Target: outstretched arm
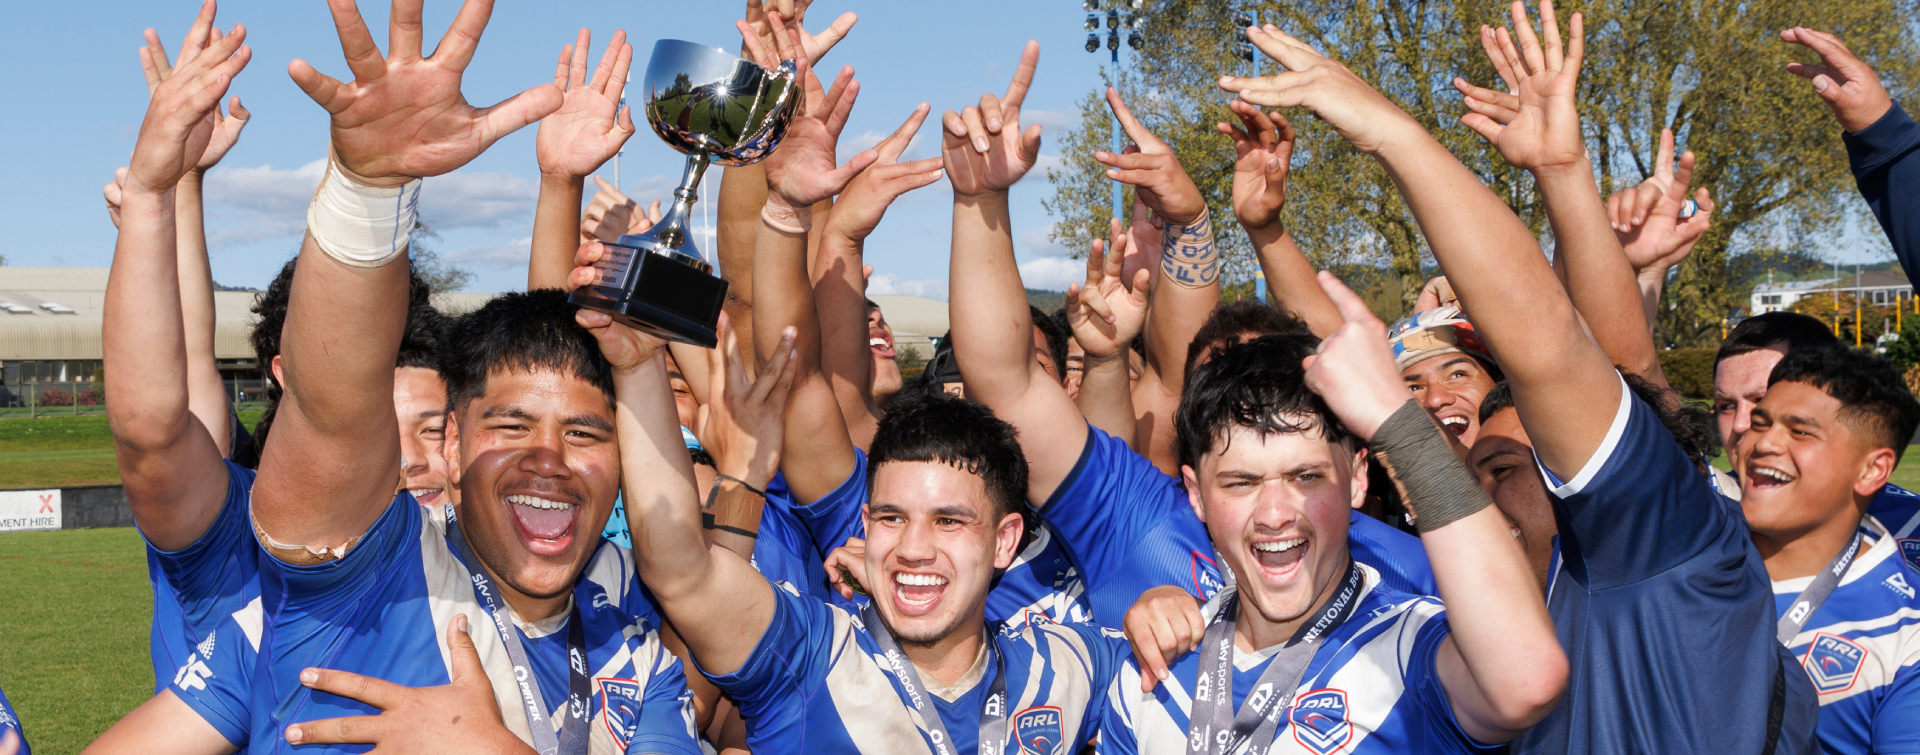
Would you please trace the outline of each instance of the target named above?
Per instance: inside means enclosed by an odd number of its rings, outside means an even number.
[[[1231,101],[1228,106],[1241,121],[1240,128],[1223,122],[1215,127],[1232,138],[1237,157],[1234,170],[1233,197],[1235,215],[1252,240],[1271,295],[1291,314],[1303,321],[1316,336],[1325,337],[1341,326],[1339,314],[1315,281],[1313,267],[1289,235],[1281,219],[1295,138],[1291,124],[1279,112],[1267,113],[1245,102]]]
[[[943,118],[942,150],[946,173],[954,193],[949,303],[956,359],[960,366],[968,397],[980,401],[1017,429],[1030,468],[1028,499],[1043,504],[1071,471],[1087,441],[1086,422],[1063,388],[1033,357],[1033,333],[1029,307],[1014,257],[1007,192],[1036,162],[1041,139],[1041,126],[1020,127],[1019,114],[1039,57],[1038,42],[1029,41],[1004,98],[989,94],[962,112],[947,111]]]
[[[1106,177],[1135,187],[1137,197],[1163,223],[1160,254],[1160,273],[1152,278],[1151,306],[1145,328],[1146,357],[1141,379],[1132,394],[1139,423],[1132,437],[1134,450],[1153,461],[1162,471],[1177,475],[1178,465],[1174,444],[1173,419],[1183,387],[1186,349],[1219,302],[1219,254],[1213,239],[1212,221],[1203,198],[1169,145],[1145,128],[1132,114],[1116,89],[1108,87],[1106,101],[1134,144],[1122,155],[1096,151],[1095,158],[1109,167]]]
[[[624,31],[616,31],[590,80],[586,72],[591,39],[589,30],[581,29],[576,42],[562,48],[553,83],[566,93],[561,107],[541,120],[536,139],[536,158],[542,175],[532,237],[528,289],[564,288],[580,240],[580,211],[585,179],[615,155],[635,130],[630,108],[620,106],[633,53]]]
[[[869,446],[881,412],[872,404],[873,356],[870,343],[865,292],[864,241],[877,227],[891,203],[907,192],[932,184],[942,176],[940,157],[902,163],[899,159],[925,120],[930,107],[923,102],[905,123],[877,146],[878,158],[842,191],[825,223],[813,265],[813,292],[820,328],[821,368],[829,379],[856,446]]]
[[[1495,146],[1512,166],[1532,172],[1543,197],[1556,240],[1556,263],[1565,267],[1566,292],[1609,359],[1630,373],[1658,380],[1659,369],[1638,284],[1608,219],[1581,134],[1576,98],[1583,47],[1582,17],[1574,14],[1569,48],[1563,53],[1550,2],[1544,4],[1546,44],[1544,51],[1521,2],[1515,2],[1511,9],[1515,32],[1482,26],[1479,41],[1514,94],[1512,118],[1500,122],[1498,105],[1478,105],[1478,98],[1469,98],[1473,112],[1461,120]]]
[[[205,235],[202,187],[206,173],[235,145],[250,116],[237,95],[229,100],[230,115],[222,114],[217,106],[208,116],[214,125],[204,153],[196,165],[177,183],[176,200],[177,260],[185,338],[190,411],[203,425],[224,457],[231,451],[233,421],[230,401],[219,373],[213,345],[215,330],[215,303]],[[145,34],[147,47],[141,58],[151,97],[172,73],[172,66],[156,32],[149,28]],[[199,52],[210,41],[217,42],[223,34],[216,28],[211,27],[190,33],[182,48],[183,56]]]
[[[1407,397],[1381,323],[1361,299],[1325,271],[1318,278],[1342,314],[1346,324],[1324,341],[1316,355],[1307,357],[1305,379],[1350,430],[1368,443],[1393,473],[1413,511],[1446,609],[1450,635],[1440,647],[1435,666],[1457,721],[1476,741],[1490,743],[1512,740],[1552,709],[1565,685],[1568,667],[1539,587],[1507,520],[1492,503],[1419,403]]]
[[[144,536],[158,548],[172,550],[188,546],[205,532],[225,500],[228,481],[222,454],[208,426],[192,414],[192,377],[180,274],[176,197],[179,180],[199,164],[216,128],[211,117],[232,80],[251,58],[243,25],[218,40],[210,40],[215,4],[206,2],[194,24],[178,67],[154,90],[121,190],[120,225],[102,317],[109,418],[128,503]]]
[[[1068,319],[1074,337],[1084,350],[1082,385],[1075,402],[1088,423],[1118,438],[1131,438],[1137,424],[1130,382],[1131,341],[1140,333],[1148,316],[1148,296],[1152,271],[1144,269],[1135,271],[1132,281],[1125,281],[1124,260],[1129,253],[1129,239],[1117,218],[1110,221],[1108,241],[1095,240],[1088,255],[1085,284],[1070,284],[1066,299]]]
[[[286,322],[282,360],[287,389],[262,459],[253,499],[254,523],[270,540],[297,549],[338,551],[369,528],[390,503],[399,477],[398,433],[391,401],[394,362],[407,313],[408,275],[405,254],[419,178],[451,172],[469,162],[500,138],[553,112],[564,98],[557,87],[545,83],[488,109],[474,108],[464,100],[459,84],[490,16],[491,1],[467,0],[431,58],[421,57],[421,0],[395,0],[391,17],[389,54],[384,60],[352,2],[330,5],[354,82],[342,83],[295,59],[288,71],[304,91],[331,114],[331,163],[309,216],[309,231],[301,250]],[[275,550],[278,557],[306,560],[297,550]]]
[[[1361,150],[1374,156],[1385,168],[1409,206],[1449,280],[1505,371],[1514,392],[1518,409],[1544,465],[1565,480],[1583,467],[1600,445],[1617,411],[1622,384],[1607,356],[1585,334],[1572,305],[1526,226],[1479,180],[1411,118],[1350,71],[1273,27],[1250,29],[1250,37],[1261,50],[1285,66],[1286,72],[1256,79],[1224,77],[1221,85],[1254,105],[1307,108]],[[1562,56],[1557,44],[1548,51],[1556,59]]]

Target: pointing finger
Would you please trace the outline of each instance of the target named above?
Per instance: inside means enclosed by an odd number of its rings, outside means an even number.
[[[1364,301],[1329,271],[1322,270],[1316,276],[1318,284],[1334,303],[1346,322],[1364,323],[1377,320]]]

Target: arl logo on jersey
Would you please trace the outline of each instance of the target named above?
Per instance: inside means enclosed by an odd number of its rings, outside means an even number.
[[[1900,552],[1906,562],[1917,571],[1920,571],[1920,538],[1906,538],[1898,540]]]
[[[1289,720],[1295,741],[1318,755],[1331,755],[1352,741],[1352,724],[1347,720],[1348,708],[1346,692],[1336,689],[1322,689],[1305,694],[1297,700],[1289,713]]]
[[[638,732],[641,721],[641,712],[645,686],[634,680],[611,678],[596,678],[596,682],[600,688],[599,701],[609,733],[621,751],[625,750],[632,739]]]
[[[1816,633],[1802,664],[1820,695],[1842,692],[1850,688],[1857,679],[1867,652],[1864,648],[1847,638],[1836,635],[1821,632]]]
[[[1022,755],[1065,755],[1067,747],[1064,737],[1061,708],[1053,706],[1036,706],[1021,710],[1014,718],[1014,734],[1020,745]]]
[[[1202,597],[1211,599],[1224,586],[1218,565],[1212,557],[1197,551],[1192,551],[1192,574],[1194,582],[1194,592]]]

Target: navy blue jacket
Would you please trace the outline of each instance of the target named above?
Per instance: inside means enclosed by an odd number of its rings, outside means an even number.
[[[1843,136],[1853,174],[1860,190],[1888,237],[1898,260],[1912,281],[1916,272],[1920,272],[1920,126],[1896,102],[1890,110],[1872,125],[1860,132]]]

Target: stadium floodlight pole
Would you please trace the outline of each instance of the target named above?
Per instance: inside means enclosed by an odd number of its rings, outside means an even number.
[[[1107,31],[1105,45],[1110,54],[1111,75],[1109,79],[1117,88],[1122,70],[1121,47],[1122,31],[1126,31],[1126,46],[1138,53],[1144,42],[1141,30],[1144,23],[1142,14],[1146,0],[1083,0],[1083,8],[1087,13],[1083,27],[1087,30],[1086,50],[1090,53],[1098,53],[1101,43],[1099,31],[1103,13]],[[1124,220],[1124,186],[1116,181],[1111,186],[1112,217]],[[1111,151],[1116,154],[1123,151],[1122,132],[1117,118],[1110,118],[1109,142]]]

